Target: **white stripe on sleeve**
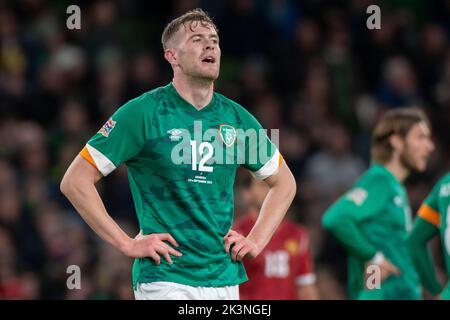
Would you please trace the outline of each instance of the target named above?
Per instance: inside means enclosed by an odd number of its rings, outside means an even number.
[[[257,179],[262,180],[267,178],[277,173],[279,168],[280,164],[279,165],[281,155],[277,149],[272,157],[269,161],[265,163],[263,167],[262,167],[257,171],[252,173]]]
[[[99,151],[93,147],[88,144],[86,144],[87,149],[92,157],[99,171],[105,176],[106,176],[116,169],[116,166],[104,155]]]

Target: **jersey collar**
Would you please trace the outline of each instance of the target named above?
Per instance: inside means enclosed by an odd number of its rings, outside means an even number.
[[[166,87],[166,91],[169,97],[175,102],[177,107],[179,107],[178,106],[182,108],[186,111],[192,114],[203,114],[208,113],[216,109],[217,101],[216,94],[214,91],[213,93],[211,101],[203,108],[199,110],[194,106],[183,98],[177,91],[172,82],[170,82]]]

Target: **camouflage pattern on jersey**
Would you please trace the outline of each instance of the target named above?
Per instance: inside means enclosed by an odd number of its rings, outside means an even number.
[[[170,233],[180,245],[178,249],[184,255],[180,257],[172,256],[173,264],[168,264],[163,258],[158,266],[150,258],[136,259],[133,268],[133,284],[157,281],[168,281],[195,286],[226,286],[239,284],[247,279],[242,263],[232,261],[224,248],[223,238],[233,224],[233,185],[237,168],[242,165],[248,169],[259,179],[264,179],[276,173],[281,163],[281,156],[264,131],[254,141],[251,131],[260,132],[262,126],[243,107],[215,92],[210,103],[199,111],[179,95],[172,84],[163,86],[130,101],[116,111],[101,130],[89,140],[82,155],[88,153],[94,165],[106,176],[123,162],[128,167],[128,176],[140,228],[145,235],[153,233]]]

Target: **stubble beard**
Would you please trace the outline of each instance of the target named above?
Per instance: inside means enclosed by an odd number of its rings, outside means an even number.
[[[409,150],[408,145],[405,150],[401,153],[399,158],[401,165],[405,168],[410,172],[421,172],[425,170],[425,168],[420,168],[413,160],[413,158],[415,157],[411,156],[410,148]]]

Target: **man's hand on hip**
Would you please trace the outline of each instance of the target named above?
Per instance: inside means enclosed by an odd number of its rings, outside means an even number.
[[[170,255],[178,256],[179,257],[183,255],[179,252],[163,241],[166,241],[178,248],[178,244],[174,238],[170,234],[166,233],[156,233],[148,235],[143,235],[142,231],[133,239],[130,239],[129,244],[124,252],[127,256],[135,258],[149,257],[153,259],[158,266],[161,261],[160,253],[164,257],[167,262],[171,264],[173,263],[170,257]]]
[[[251,258],[255,258],[261,251],[255,242],[248,238],[235,231],[230,229],[224,238],[225,249],[227,253],[230,253],[232,260],[237,261],[242,261],[243,258],[247,256]]]

